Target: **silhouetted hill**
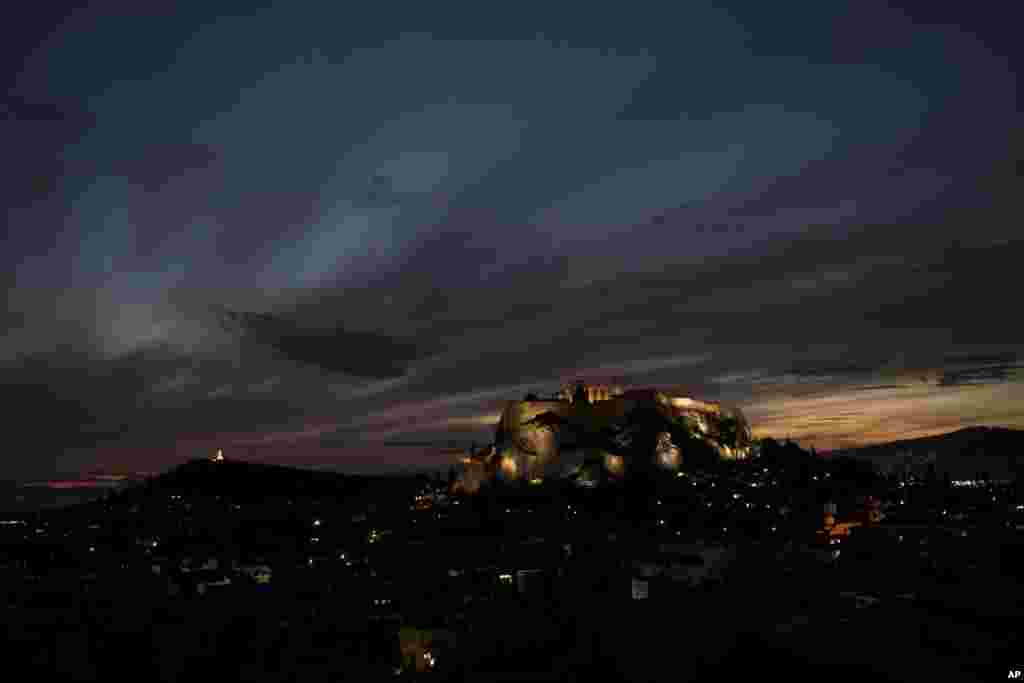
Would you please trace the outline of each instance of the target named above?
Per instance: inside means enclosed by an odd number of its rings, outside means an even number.
[[[828,453],[830,458],[845,456],[868,460],[879,467],[898,466],[909,460],[916,468],[927,467],[929,462],[934,462],[936,473],[940,475],[948,473],[952,478],[972,478],[980,472],[985,473],[996,479],[1013,479],[1024,462],[1024,431],[997,427],[971,427],[940,435],[899,441]]]
[[[342,499],[370,495],[377,491],[409,488],[414,485],[414,477],[352,475],[276,465],[227,460],[218,463],[202,459],[187,462],[119,495],[127,499],[152,493],[169,494],[178,493],[196,496],[220,497],[240,502],[259,502],[275,498]]]
[[[290,491],[301,491],[311,495],[325,495],[341,491],[352,486],[355,482],[350,478],[336,473],[311,471],[282,466],[235,461],[213,462],[205,460],[192,460],[161,475],[152,483],[156,488],[167,489],[185,488],[198,493],[233,494],[285,494]]]

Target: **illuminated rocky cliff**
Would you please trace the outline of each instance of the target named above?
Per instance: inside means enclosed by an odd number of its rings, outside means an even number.
[[[688,397],[673,396],[651,389],[624,391],[615,387],[588,386],[580,384],[563,390],[553,397],[532,397],[507,403],[497,426],[494,445],[467,460],[475,488],[479,482],[491,478],[510,480],[536,480],[556,476],[570,476],[584,481],[623,477],[629,468],[646,467],[673,471],[683,465],[687,457],[742,459],[747,457],[752,442],[749,426],[740,410]]]

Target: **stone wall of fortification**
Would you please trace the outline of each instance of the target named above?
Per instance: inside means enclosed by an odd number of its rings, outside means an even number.
[[[581,419],[596,426],[610,424],[623,418],[642,401],[653,398],[667,417],[687,417],[693,420],[703,434],[713,438],[718,419],[728,416],[736,417],[740,423],[740,449],[721,449],[723,457],[744,457],[750,438],[749,426],[741,412],[735,408],[726,408],[717,403],[682,397],[672,397],[656,391],[632,391],[624,393],[614,387],[585,387],[588,398],[587,403],[572,403],[571,396],[576,387],[570,387],[563,390],[561,399],[511,401],[507,403],[501,417],[497,447],[500,475],[508,480],[538,477],[559,463],[559,436],[557,427],[550,428],[540,424],[527,424],[546,412],[563,419]],[[567,449],[573,445],[566,442]]]

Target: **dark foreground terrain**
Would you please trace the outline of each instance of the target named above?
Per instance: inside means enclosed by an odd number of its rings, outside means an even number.
[[[639,491],[620,488],[581,490],[561,484],[496,488],[472,497],[449,496],[447,483],[427,478],[362,480],[199,463],[95,504],[4,519],[1,602],[8,663],[45,680],[108,680],[128,675],[138,680],[307,681],[424,679],[491,681],[619,680],[640,681],[735,680],[781,676],[812,680],[1005,680],[1008,669],[1020,664],[1022,538],[1014,487],[985,486],[953,495],[939,484],[887,481],[860,482],[893,504],[891,517],[823,547],[814,544],[823,499],[842,500],[849,485],[836,470],[805,468],[795,473],[767,462],[666,479]]]

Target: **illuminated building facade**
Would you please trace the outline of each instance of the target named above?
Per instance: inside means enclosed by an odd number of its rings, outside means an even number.
[[[616,397],[621,396],[624,392],[621,387],[615,386],[576,384],[578,385],[566,385],[559,391],[558,396],[559,400],[566,401],[572,403],[584,395],[588,402],[593,403],[609,400]],[[582,389],[582,396],[579,395]]]
[[[854,529],[873,526],[879,524],[883,518],[880,507],[880,500],[873,498],[867,498],[859,509],[842,519],[837,518],[836,505],[830,502],[825,504],[822,527],[816,531],[815,538],[816,543],[823,546],[836,545],[848,538]]]

